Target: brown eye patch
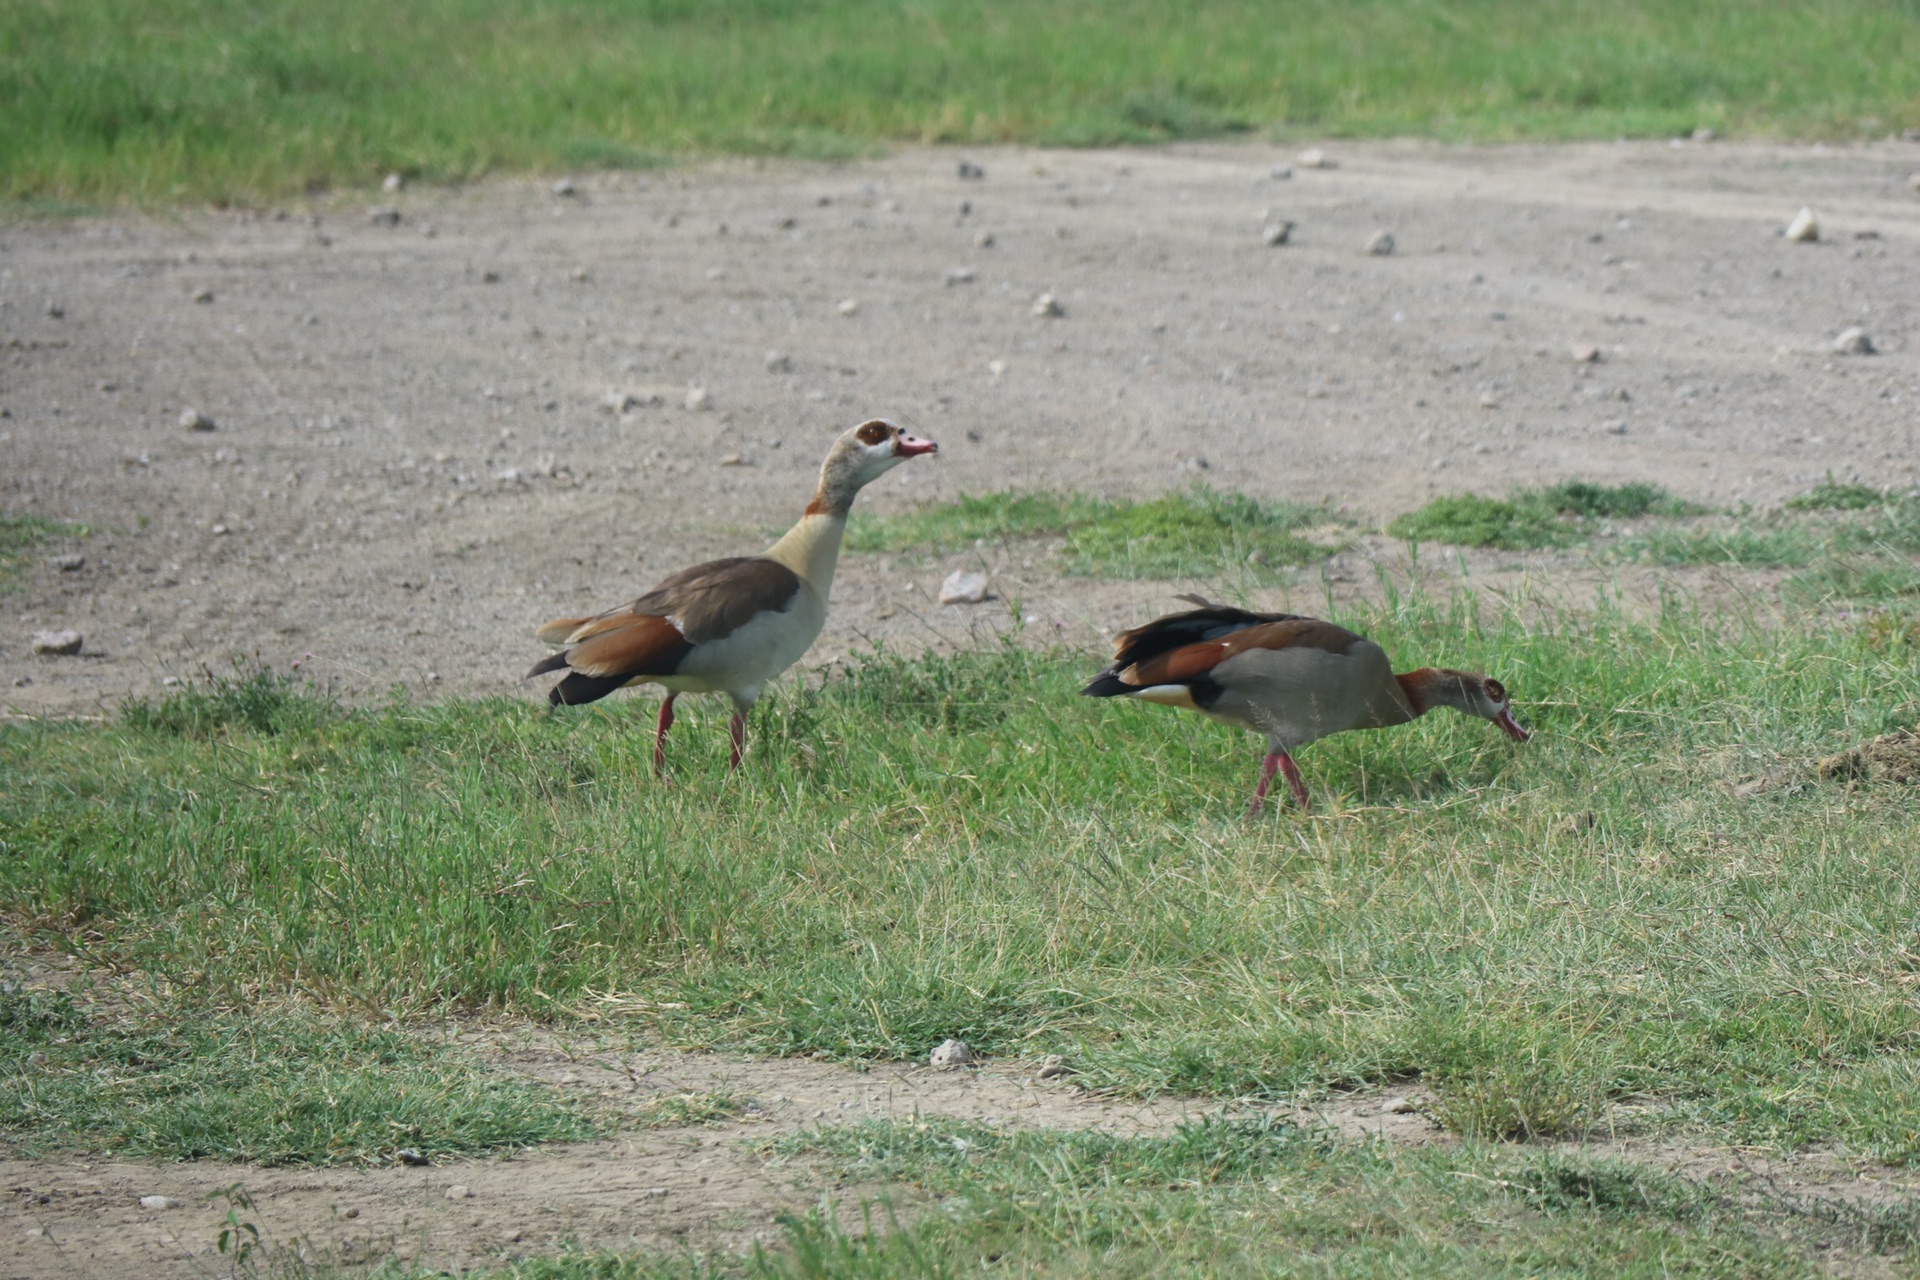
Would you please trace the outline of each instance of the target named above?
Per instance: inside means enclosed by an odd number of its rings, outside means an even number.
[[[872,420],[860,426],[856,432],[856,438],[866,445],[877,445],[891,438],[893,430],[889,424],[879,420]]]
[[[1506,702],[1507,694],[1503,685],[1497,680],[1490,678],[1485,681],[1485,689],[1488,696],[1495,702]]]

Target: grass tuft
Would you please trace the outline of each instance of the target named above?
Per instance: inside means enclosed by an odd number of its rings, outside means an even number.
[[[85,537],[90,531],[85,526],[31,516],[0,513],[0,592],[8,589],[10,582],[28,556],[47,542],[58,539]]]
[[[1076,494],[1008,493],[966,497],[895,517],[856,517],[847,537],[850,550],[948,552],[978,544],[1054,536],[1064,572],[1120,578],[1166,578],[1213,575],[1239,566],[1276,567],[1314,563],[1339,547],[1303,538],[1302,531],[1328,528],[1332,516],[1322,508],[1261,501],[1240,493],[1223,493],[1199,486],[1144,501],[1098,499]]]
[[[1636,482],[1610,487],[1582,481],[1568,481],[1547,489],[1517,490],[1506,500],[1483,498],[1472,494],[1438,497],[1419,510],[1398,517],[1387,526],[1388,534],[1411,541],[1516,550],[1569,546],[1593,536],[1595,521],[1695,514],[1698,509],[1674,497],[1658,486]]]

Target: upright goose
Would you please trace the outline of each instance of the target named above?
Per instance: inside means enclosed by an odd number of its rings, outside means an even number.
[[[1505,688],[1493,678],[1446,669],[1424,668],[1396,675],[1382,648],[1364,637],[1323,620],[1281,613],[1256,613],[1184,596],[1201,608],[1157,619],[1117,637],[1114,662],[1081,691],[1088,697],[1122,696],[1189,709],[1266,736],[1269,744],[1248,816],[1258,814],[1276,768],[1283,772],[1302,809],[1310,808],[1310,797],[1290,752],[1326,736],[1350,730],[1390,726],[1413,720],[1437,705],[1491,721],[1519,742],[1531,736],[1513,717]]]
[[[566,671],[548,694],[552,706],[593,702],[622,687],[652,682],[668,690],[659,712],[654,758],[656,772],[664,767],[664,742],[672,724],[674,701],[682,693],[725,692],[733,703],[731,767],[738,768],[744,749],[746,715],[767,682],[791,666],[809,649],[823,627],[838,554],[851,505],[860,489],[908,458],[937,452],[937,443],[912,436],[890,421],[875,419],[844,432],[828,450],[813,498],[799,522],[772,546],[757,555],[716,560],[677,573],[632,602],[594,616],[555,620],[537,630],[539,639],[564,648],[536,664],[527,676]]]

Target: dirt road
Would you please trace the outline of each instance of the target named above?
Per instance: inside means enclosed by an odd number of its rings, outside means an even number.
[[[92,536],[38,554],[0,604],[0,704],[25,714],[82,714],[236,652],[303,669],[358,697],[403,685],[417,698],[518,690],[540,620],[614,604],[696,558],[755,549],[799,512],[831,435],[869,415],[892,415],[942,442],[941,457],[900,469],[861,500],[876,511],[1016,485],[1144,495],[1197,480],[1266,496],[1331,501],[1380,520],[1438,493],[1562,479],[1651,480],[1712,504],[1773,503],[1825,475],[1910,483],[1920,451],[1920,195],[1907,186],[1920,146],[1895,142],[1831,149],[1710,143],[1455,148],[1418,144],[1333,144],[1333,168],[1292,167],[1292,149],[1217,145],[1130,151],[914,151],[852,164],[733,163],[661,173],[577,177],[570,196],[541,181],[334,198],[281,214],[217,212],[8,225],[0,243],[0,510],[85,522]],[[1007,606],[935,607],[930,592],[953,564],[864,555],[845,563],[816,663],[877,637],[911,645],[955,639]],[[986,548],[1001,595],[1083,643],[1165,605],[1172,586],[1057,578],[1040,556]],[[87,636],[80,658],[30,657],[31,632],[70,626]],[[1820,241],[1793,244],[1778,233],[1803,204],[1820,217]],[[1865,327],[1879,354],[1836,355],[1835,334]],[[186,408],[213,418],[213,432],[183,430]],[[1391,232],[1391,254],[1364,251],[1378,231]],[[1044,292],[1065,314],[1034,314]]]

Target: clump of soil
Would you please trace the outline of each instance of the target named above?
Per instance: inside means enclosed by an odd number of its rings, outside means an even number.
[[[1908,728],[1881,735],[1848,750],[1821,760],[1817,767],[1818,776],[1825,781],[1836,779],[1886,781],[1920,784],[1920,730]]]

